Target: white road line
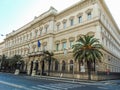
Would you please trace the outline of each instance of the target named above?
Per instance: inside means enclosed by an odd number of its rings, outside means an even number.
[[[38,85],[38,86],[43,88],[53,90],[57,90],[55,88],[44,86],[46,85]],[[59,90],[59,89],[58,88],[58,90]]]
[[[0,81],[1,84],[3,84],[17,88],[19,88],[27,90],[34,90],[29,88],[16,84],[3,81]]]
[[[54,88],[56,90],[60,90],[58,89],[62,90],[60,89],[64,90],[68,90],[70,88],[75,88],[85,86],[83,85],[79,85],[71,84],[63,83],[60,83],[56,84],[44,84],[42,87],[45,86],[43,87],[47,88],[51,89],[49,88],[53,89]],[[41,86],[42,85],[38,85],[40,88]]]
[[[104,89],[109,89],[104,87],[99,87],[97,88]]]
[[[45,85],[48,87],[56,88],[57,90],[61,89],[59,90],[63,89],[61,90],[67,90],[69,88],[62,87],[55,85]]]
[[[34,88],[36,90],[36,89],[39,90],[49,90],[47,89],[46,89],[38,87],[33,86],[30,88]]]

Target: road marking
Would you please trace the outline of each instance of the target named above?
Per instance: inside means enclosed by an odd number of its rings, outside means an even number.
[[[44,86],[46,85],[38,85],[38,86],[43,88],[52,90],[56,90],[55,88]],[[60,89],[56,89],[58,90]]]
[[[39,89],[42,88],[53,90],[67,90],[73,88],[82,87],[83,86],[84,87],[86,85],[79,85],[66,83],[59,83],[55,84],[49,84],[37,85]],[[37,89],[37,87],[32,87],[35,88]]]
[[[56,86],[58,85],[53,85],[49,84],[51,85],[44,85],[47,87],[57,88],[55,89],[59,90],[63,89],[61,90],[67,90],[69,88],[64,87]]]
[[[104,89],[109,89],[104,87],[99,87],[97,88]]]
[[[40,89],[45,90],[49,90],[47,89],[41,88],[33,86],[31,87],[35,89],[36,90],[37,89],[38,90],[42,90]]]
[[[27,90],[34,90],[29,88],[16,84],[3,81],[0,81],[1,84],[3,84],[17,88],[19,88]]]

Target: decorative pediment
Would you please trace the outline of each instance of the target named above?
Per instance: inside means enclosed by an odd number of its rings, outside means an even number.
[[[36,28],[35,30],[36,34],[38,31]]]
[[[21,52],[25,49],[21,48]],[[16,52],[16,51],[15,50],[15,52]]]
[[[91,36],[94,36],[95,34],[95,32],[91,32],[93,31],[89,32],[85,35]]]
[[[44,29],[43,28],[42,25],[39,29],[40,30]]]
[[[56,25],[60,25],[62,23],[58,22],[57,21]]]
[[[63,19],[62,23],[63,23],[67,22],[67,19]]]
[[[77,14],[77,17],[79,17],[83,15],[83,13],[81,12]]]
[[[28,50],[27,46],[26,48],[25,46],[24,50]]]
[[[37,45],[33,45],[32,48],[35,48],[36,46]]]
[[[48,28],[49,25],[47,23],[44,27],[44,28]]]
[[[77,34],[77,41],[81,36],[82,38],[83,34],[79,34],[78,36]]]
[[[56,44],[60,43],[60,40],[56,40],[55,43]]]
[[[91,8],[87,10],[84,12],[88,13],[92,12],[93,9]]]
[[[45,46],[47,45],[47,42],[43,42],[42,45]]]
[[[67,39],[62,39],[61,42],[67,42]]]
[[[70,20],[74,19],[74,16],[72,16],[68,19]]]
[[[74,41],[75,39],[75,37],[71,37],[70,36],[69,41]]]

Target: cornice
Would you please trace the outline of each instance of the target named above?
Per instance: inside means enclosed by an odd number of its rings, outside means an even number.
[[[50,10],[47,11],[48,11],[35,18],[34,18],[34,20],[33,20],[27,24],[18,29],[15,32],[11,32],[11,33],[7,34],[6,38],[8,38],[22,32],[28,28],[32,27],[35,28],[35,27],[33,27],[37,23],[39,27],[39,25],[43,24],[43,23],[45,23],[51,20],[51,19],[47,19],[51,17],[54,17],[56,14],[55,11],[53,10],[53,8],[50,9]],[[43,23],[39,23],[39,21],[42,21]],[[46,19],[48,20],[46,21]],[[53,20],[53,18],[52,19]],[[52,10],[51,10],[52,9]],[[53,11],[52,11],[53,10]],[[46,21],[46,22],[45,21]]]
[[[107,13],[107,14],[110,18],[110,19],[115,27],[118,33],[120,34],[120,30],[117,25],[111,13],[106,4],[104,0],[97,0],[100,2],[104,9]]]
[[[94,25],[94,27],[97,23],[98,25],[99,19],[100,18],[95,17],[97,18],[94,18],[88,22],[89,21],[85,22],[80,23],[82,24],[77,24],[71,27],[67,27],[64,31],[62,28],[59,32],[54,32],[55,36],[56,37],[60,35],[62,35],[74,32],[74,29],[78,28],[84,29],[85,28],[90,28],[88,27]],[[78,30],[80,29],[76,29]]]
[[[85,7],[96,3],[96,0],[80,0],[82,1],[78,2],[70,7],[67,8],[56,15],[56,19],[59,19],[64,17],[67,16],[67,15],[79,10],[83,9]]]

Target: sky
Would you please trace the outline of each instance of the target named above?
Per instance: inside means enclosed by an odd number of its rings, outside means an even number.
[[[11,32],[14,30],[16,30],[33,20],[35,16],[38,16],[48,10],[49,10],[50,6],[52,6],[60,12],[61,11],[76,3],[80,1],[81,0],[0,0],[0,34],[5,35],[3,36],[0,35],[0,41],[1,43],[4,39],[6,34],[10,33]],[[105,0],[106,3],[119,28],[120,28],[120,0]]]

